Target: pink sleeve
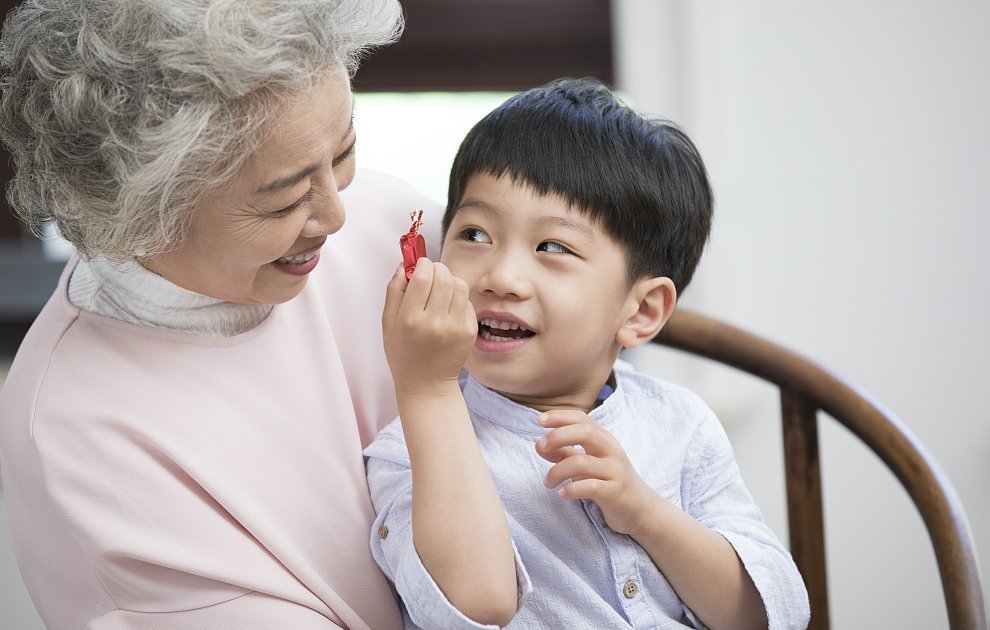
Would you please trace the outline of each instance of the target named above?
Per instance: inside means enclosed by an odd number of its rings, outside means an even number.
[[[308,608],[256,592],[251,592],[223,603],[187,611],[163,613],[145,613],[132,611],[116,610],[93,620],[86,626],[86,630],[145,630],[149,628],[168,628],[172,630],[199,630],[203,628],[291,628],[295,630],[333,630],[341,627],[325,617]]]

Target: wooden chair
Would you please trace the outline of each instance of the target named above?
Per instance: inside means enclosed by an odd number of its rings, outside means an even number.
[[[928,530],[934,548],[951,629],[987,630],[988,623],[974,549],[961,505],[948,479],[924,448],[895,415],[822,366],[773,343],[738,328],[694,312],[678,310],[654,342],[735,367],[773,383],[780,387],[789,528],[792,555],[805,581],[811,603],[811,629],[828,629],[829,624],[817,426],[817,411],[822,410],[860,438],[893,472],[912,498]]]

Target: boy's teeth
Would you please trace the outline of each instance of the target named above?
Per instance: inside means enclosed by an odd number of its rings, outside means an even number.
[[[514,322],[501,321],[489,318],[485,318],[478,322],[482,325],[492,329],[509,330],[520,330],[527,331],[528,329]]]

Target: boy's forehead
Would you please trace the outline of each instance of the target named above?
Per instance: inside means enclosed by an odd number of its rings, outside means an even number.
[[[487,211],[497,212],[501,208],[493,200],[521,195],[532,199],[533,203],[543,209],[564,214],[574,214],[584,217],[590,221],[594,220],[591,212],[562,193],[555,191],[542,191],[526,179],[509,175],[496,176],[488,173],[475,173],[469,177],[458,202],[457,208],[474,205],[475,201],[481,200],[488,203],[489,208],[483,208]]]
[[[564,227],[579,227],[584,231],[599,227],[598,222],[591,212],[561,194],[554,192],[542,192],[524,181],[512,180],[506,177],[498,178],[486,174],[483,179],[471,179],[468,183],[455,209],[456,212],[471,210],[495,216],[506,214],[524,214],[536,222],[560,225]]]

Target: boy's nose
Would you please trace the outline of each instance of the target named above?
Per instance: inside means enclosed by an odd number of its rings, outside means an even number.
[[[530,275],[523,264],[510,254],[494,259],[480,280],[479,291],[500,297],[513,297],[517,299],[525,299],[532,297],[533,289]]]

